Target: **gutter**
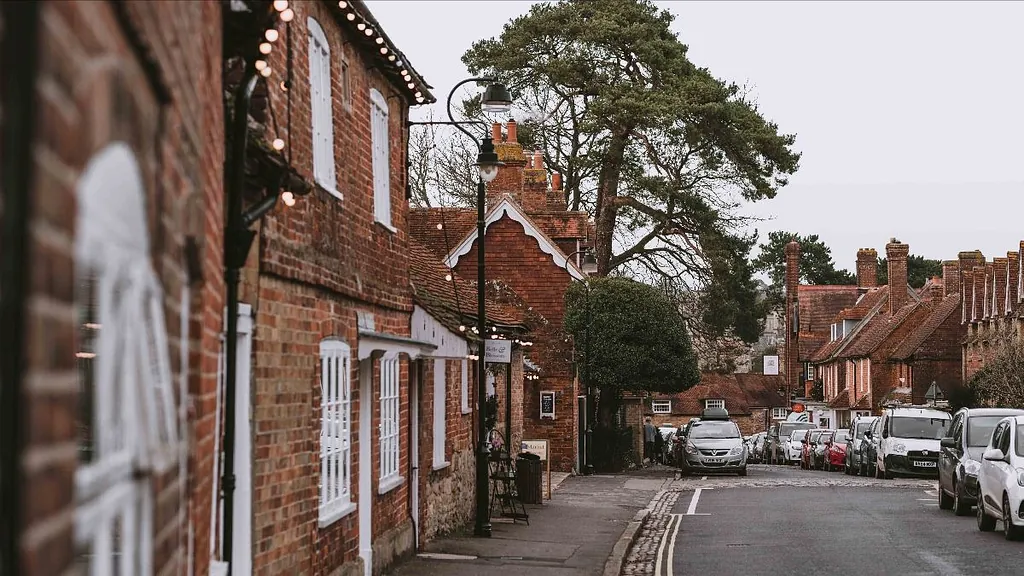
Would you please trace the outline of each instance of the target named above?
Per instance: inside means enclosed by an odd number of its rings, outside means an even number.
[[[4,210],[0,230],[0,324],[10,328],[0,332],[0,395],[0,470],[4,470],[0,488],[0,574],[22,574],[18,534],[22,528],[21,458],[24,442],[23,378],[25,369],[25,303],[28,293],[29,266],[27,242],[33,167],[32,150],[36,115],[35,100],[35,81],[38,68],[41,4],[36,2],[2,3],[4,35],[0,48],[1,68],[6,71],[2,91],[3,114],[2,131],[2,155],[0,167]]]

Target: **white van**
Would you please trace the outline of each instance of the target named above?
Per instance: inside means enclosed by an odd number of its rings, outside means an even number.
[[[941,449],[940,440],[949,434],[950,414],[940,410],[924,408],[892,408],[884,411],[880,428],[881,436],[876,457],[875,476],[890,479],[898,475],[934,478],[938,477],[938,460]]]

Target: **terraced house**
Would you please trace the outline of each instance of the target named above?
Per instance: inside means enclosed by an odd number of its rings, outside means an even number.
[[[1021,262],[1024,257],[1024,241],[1020,241],[1019,250],[1007,252],[1006,257],[996,257],[988,264],[979,252],[974,253],[974,266],[964,271],[963,292],[965,305],[960,320],[966,328],[966,335],[963,342],[962,355],[964,382],[968,381],[1008,344],[1020,341],[1024,334],[1024,309],[1021,305],[1023,297]]]

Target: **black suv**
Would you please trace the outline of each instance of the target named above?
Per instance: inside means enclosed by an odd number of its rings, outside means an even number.
[[[939,440],[941,447],[938,465],[939,483],[938,496],[940,509],[952,509],[956,515],[964,516],[970,514],[972,506],[976,505],[978,490],[978,475],[981,465],[982,455],[998,422],[1007,416],[1024,415],[1024,410],[1000,408],[961,408],[954,416],[949,427],[950,435]]]

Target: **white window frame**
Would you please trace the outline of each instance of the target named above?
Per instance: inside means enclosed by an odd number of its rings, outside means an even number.
[[[74,249],[76,288],[81,288],[84,270],[94,278],[95,312],[82,327],[90,344],[75,354],[82,361],[88,361],[93,372],[93,421],[88,423],[93,459],[79,465],[74,474],[75,501],[74,540],[79,553],[86,555],[90,574],[113,573],[115,561],[121,574],[152,574],[153,501],[152,475],[179,465],[181,439],[178,434],[167,333],[164,321],[162,285],[151,265],[143,179],[136,158],[128,145],[119,141],[109,145],[90,159],[76,188],[77,210]],[[81,306],[80,293],[76,293],[76,307]]]
[[[469,401],[469,365],[467,359],[462,359],[461,364],[461,410],[463,415],[468,414],[472,411],[472,408]]]
[[[400,448],[400,364],[397,356],[386,355],[380,359],[380,398],[379,407],[380,411],[379,436],[379,470],[378,493],[383,494],[400,485],[405,480],[399,474]]]
[[[352,419],[351,388],[351,347],[343,341],[331,338],[321,341],[319,346],[321,399],[320,404],[321,419],[320,442],[320,470],[318,520],[321,528],[331,524],[356,509],[356,504],[352,501],[351,484],[352,457],[351,426]]]
[[[714,408],[718,408],[725,409],[725,399],[707,399],[704,401],[705,409]]]
[[[371,88],[370,92],[371,112],[370,117],[371,139],[371,149],[374,201],[374,220],[393,232],[397,230],[392,226],[391,213],[391,187],[390,168],[389,109],[386,98],[376,89]]]
[[[786,419],[788,416],[789,410],[783,407],[773,407],[771,410],[771,419]]]
[[[446,459],[446,414],[447,398],[446,391],[447,385],[446,360],[438,358],[434,360],[433,415],[433,469],[438,470],[446,467],[450,464]]]
[[[651,404],[652,414],[671,414],[671,400],[652,400]]]
[[[333,117],[331,87],[330,47],[324,31],[314,18],[310,17],[306,21],[309,34],[310,100],[314,181],[333,196],[342,199],[342,195],[337,188],[336,170],[333,141]]]

